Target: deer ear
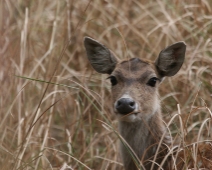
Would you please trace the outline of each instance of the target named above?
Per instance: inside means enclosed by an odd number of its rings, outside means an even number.
[[[116,57],[113,54],[110,50],[103,45],[97,41],[89,37],[85,37],[84,40],[84,44],[87,54],[88,59],[90,62],[93,68],[98,72],[104,74],[111,74],[115,68],[117,61]]]
[[[186,48],[186,44],[183,42],[178,42],[174,44],[173,44],[170,46],[169,46],[160,52],[159,57],[156,59],[155,64],[156,67],[158,72],[162,77],[167,76],[172,76],[176,74],[178,72],[182,65],[184,61]]]

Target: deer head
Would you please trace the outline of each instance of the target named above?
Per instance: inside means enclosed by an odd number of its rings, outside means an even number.
[[[182,41],[169,46],[160,52],[158,58],[153,62],[140,58],[133,58],[126,60],[119,61],[112,51],[94,39],[86,37],[84,41],[84,45],[86,49],[87,56],[93,68],[98,72],[104,74],[109,74],[109,78],[111,82],[112,87],[113,105],[113,109],[119,120],[119,129],[120,133],[136,155],[141,161],[146,169],[152,169],[152,165],[148,162],[155,162],[150,160],[156,160],[157,166],[153,165],[154,169],[163,162],[163,157],[165,160],[166,149],[157,145],[162,140],[167,146],[169,143],[169,136],[162,138],[163,134],[166,134],[166,129],[162,121],[162,117],[160,111],[160,104],[158,96],[158,87],[164,77],[169,77],[175,75],[181,67],[183,63],[185,55],[186,45]],[[137,166],[134,160],[124,144],[121,142],[121,153],[124,166],[126,170],[136,170]],[[154,159],[157,147],[159,147],[162,152],[155,157],[158,157]],[[165,163],[163,167],[165,170],[170,163]]]
[[[111,82],[112,88],[112,92],[114,107],[113,105],[114,111],[119,118],[120,121],[134,122],[138,121],[142,119],[147,120],[153,116],[160,108],[158,96],[158,87],[165,76],[169,77],[174,75],[178,72],[182,65],[184,60],[185,54],[186,46],[184,42],[179,42],[169,46],[160,52],[158,58],[153,62],[146,60],[142,58],[132,58],[128,60],[119,61],[111,51],[106,47],[97,41],[89,37],[85,37],[84,43],[86,50],[88,58],[93,68],[98,72],[104,74],[110,74],[109,78]]]

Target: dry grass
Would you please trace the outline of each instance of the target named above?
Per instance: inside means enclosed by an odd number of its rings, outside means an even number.
[[[0,0],[0,78],[1,82],[0,99],[0,167],[5,170],[20,169],[79,169],[117,170],[123,168],[118,151],[118,138],[114,131],[117,127],[117,123],[112,112],[109,93],[110,87],[105,75],[101,76],[94,71],[88,63],[83,45],[83,37],[87,35],[99,40],[113,50],[119,58],[135,57],[145,57],[153,60],[162,48],[177,41],[186,41],[187,47],[186,60],[181,70],[175,77],[165,80],[161,86],[161,104],[165,119],[168,123],[171,119],[169,128],[174,138],[179,140],[183,146],[193,145],[191,149],[191,154],[194,159],[194,166],[199,167],[198,162],[195,158],[196,151],[194,143],[199,144],[205,141],[211,141],[212,79],[212,0],[189,0],[181,1],[157,0],[101,1],[95,0],[91,1],[85,0],[74,1],[64,0],[52,1],[48,0],[24,1]]]

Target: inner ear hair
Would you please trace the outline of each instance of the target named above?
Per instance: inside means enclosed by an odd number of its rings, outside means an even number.
[[[178,42],[174,44],[173,44],[170,46],[169,46],[160,52],[159,56],[156,60],[155,63],[155,67],[156,65],[157,70],[161,77],[168,76],[172,76],[176,74],[178,72],[182,65],[184,61],[186,48],[186,44],[183,42]]]
[[[113,53],[106,47],[102,44],[95,40],[89,37],[85,37],[84,40],[84,44],[86,51],[88,59],[93,68],[98,72],[104,74],[111,74],[115,68],[116,64],[117,64],[117,60]]]

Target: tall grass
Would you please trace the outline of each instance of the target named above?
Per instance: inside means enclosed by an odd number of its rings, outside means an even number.
[[[92,0],[56,0],[52,1],[48,0],[24,1],[0,0],[0,78],[1,82],[0,99],[0,167],[5,170],[18,169],[83,169],[114,170],[123,169],[118,150],[119,139],[116,133],[117,122],[112,111],[110,96],[110,85],[105,76],[97,74],[88,63],[83,45],[83,36],[90,36],[102,42],[115,52],[120,59],[135,57],[143,57],[154,60],[162,48],[178,41],[185,41],[187,45],[186,60],[180,72],[172,78],[165,80],[160,88],[161,102],[164,118],[170,125],[169,129],[174,141],[180,142],[184,147],[193,145],[191,150],[194,166],[198,166],[196,145],[206,141],[211,141],[212,79],[212,8],[212,0],[187,0],[183,1],[153,0],[104,1]]]

